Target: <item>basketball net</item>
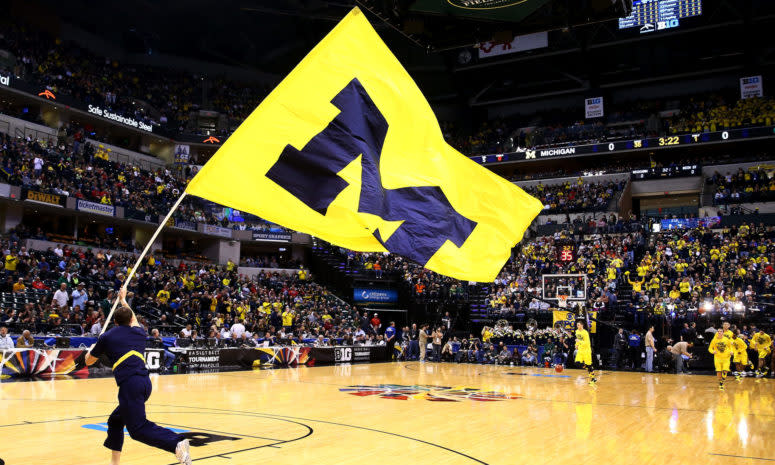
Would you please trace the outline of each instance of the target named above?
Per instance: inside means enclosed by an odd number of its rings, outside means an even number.
[[[569,296],[567,295],[557,295],[558,307],[559,308],[563,309],[567,308],[567,301]]]

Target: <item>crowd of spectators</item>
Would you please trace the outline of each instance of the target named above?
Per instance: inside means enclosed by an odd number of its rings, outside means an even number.
[[[541,183],[535,186],[528,186],[523,189],[540,200],[544,206],[543,213],[567,213],[605,211],[616,194],[624,190],[627,181],[592,183],[584,181],[580,176],[577,180],[553,185],[545,185]]]
[[[746,170],[740,169],[734,174],[728,172],[724,174],[717,172],[707,180],[708,184],[716,187],[713,199],[715,205],[736,204],[758,202],[765,202],[775,200],[775,178],[773,169],[758,166]]]
[[[710,95],[703,98],[692,98],[686,102],[679,115],[673,117],[670,126],[670,134],[713,132],[747,127],[772,125],[775,120],[775,100],[768,98],[752,98],[735,100],[716,95]]]
[[[637,102],[624,102],[620,104],[607,104],[605,117],[586,120],[559,118],[555,115],[568,115],[580,112],[578,108],[567,109],[546,114],[531,115],[527,120],[515,117],[484,122],[472,131],[471,135],[463,136],[451,123],[445,123],[443,127],[446,140],[463,153],[470,155],[511,152],[527,148],[531,149],[605,142],[626,139],[633,139],[691,133],[711,132],[746,127],[771,125],[775,119],[775,100],[768,98],[752,98],[740,100],[730,95],[704,94],[681,99],[661,100],[649,99]]]
[[[228,124],[218,135],[228,135],[259,103],[267,91],[263,85],[241,83],[221,77],[211,77],[149,66],[123,63],[114,58],[99,56],[74,43],[55,38],[25,26],[5,23],[0,30],[0,49],[9,52],[16,62],[6,70],[26,81],[40,85],[58,95],[68,95],[78,100],[154,126],[160,126],[179,133],[198,132],[189,116],[200,109],[216,111],[227,116]]]
[[[184,190],[191,175],[171,168],[160,168],[153,171],[144,170],[137,166],[111,161],[107,150],[102,147],[80,142],[75,138],[67,138],[57,141],[17,139],[0,133],[0,181],[35,191],[72,197],[107,205],[124,207],[126,217],[158,223],[159,217],[165,215]],[[275,225],[271,225],[251,215],[244,215],[243,221],[235,223],[234,218],[223,214],[224,208],[199,198],[188,197],[173,215],[177,219],[217,225],[234,229],[283,230]]]
[[[382,325],[376,315],[361,314],[328,292],[326,288],[315,283],[304,268],[295,273],[263,272],[251,277],[239,275],[233,262],[223,266],[167,260],[151,255],[139,269],[129,288],[128,301],[137,312],[139,323],[150,333],[155,329],[166,335],[177,336],[179,345],[189,345],[202,338],[213,339],[222,345],[272,345],[282,343],[313,341],[318,345],[344,341],[353,344],[384,344],[383,335],[376,332]],[[63,246],[45,250],[30,250],[5,238],[0,244],[4,254],[2,265],[0,325],[10,327],[13,333],[58,334],[69,336],[94,336],[99,334],[116,293],[137,257],[133,254],[113,255],[109,252]]]

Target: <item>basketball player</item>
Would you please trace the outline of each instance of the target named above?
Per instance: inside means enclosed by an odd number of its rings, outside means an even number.
[[[744,338],[740,337],[740,332],[737,328],[733,334],[732,342],[733,352],[733,359],[737,371],[733,372],[737,381],[741,381],[742,377],[745,376],[745,368],[749,366],[753,369],[753,365],[749,361],[747,352],[748,346]]]
[[[724,336],[724,329],[719,329],[714,337],[711,341],[709,347],[709,352],[714,354],[714,362],[719,382],[719,389],[723,391],[724,389],[724,383],[730,367],[730,363],[733,351],[732,347],[732,343],[730,339]]]
[[[772,339],[769,335],[759,329],[751,338],[751,348],[758,351],[758,364],[756,372],[756,377],[761,378],[765,376],[767,372],[767,368],[765,364],[766,358],[771,352]]]
[[[113,411],[108,420],[108,431],[104,446],[112,451],[111,465],[119,465],[124,436],[124,426],[128,430],[130,437],[140,442],[174,453],[180,464],[191,465],[188,440],[182,436],[148,421],[145,414],[145,403],[151,394],[152,387],[145,364],[144,353],[147,335],[138,323],[134,313],[126,301],[126,289],[122,288],[119,293],[120,303],[114,314],[115,327],[101,335],[96,343],[86,355],[86,364],[93,365],[103,353],[112,364],[113,372],[118,388],[119,406]]]
[[[592,364],[592,355],[590,337],[588,332],[584,327],[584,323],[578,320],[576,324],[577,328],[575,332],[577,353],[575,358],[575,362],[582,364],[588,371],[590,385],[595,385],[596,381]]]

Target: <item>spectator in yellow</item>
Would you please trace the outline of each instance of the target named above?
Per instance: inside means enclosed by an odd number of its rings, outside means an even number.
[[[15,272],[17,268],[18,262],[18,257],[15,251],[10,253],[11,254],[6,255],[5,260],[5,270],[8,272]]]
[[[290,308],[286,306],[285,310],[282,314],[282,320],[283,328],[286,332],[291,330],[292,324],[293,326],[294,312]]]
[[[226,270],[230,272],[234,270],[235,266],[234,261],[233,263],[231,259],[228,259],[226,266]]]
[[[301,267],[298,272],[298,279],[302,281],[306,280],[307,278],[307,270],[306,270],[302,267]]]
[[[15,293],[21,293],[25,291],[26,287],[23,282],[23,278],[19,278],[17,282],[13,284],[12,288],[12,292]]]
[[[632,286],[633,292],[633,296],[637,299],[638,295],[642,293],[642,286],[645,281],[645,277],[641,277],[640,281],[632,281],[630,278],[630,272],[628,271],[625,273],[629,284]]]
[[[162,304],[166,305],[170,299],[170,295],[169,291],[165,288],[160,290],[159,290],[156,297],[158,301]]]

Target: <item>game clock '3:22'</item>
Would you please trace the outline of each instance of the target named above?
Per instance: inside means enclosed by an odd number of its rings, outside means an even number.
[[[670,136],[668,137],[660,137],[658,141],[659,146],[667,146],[678,145],[680,144],[679,137],[677,136]]]

